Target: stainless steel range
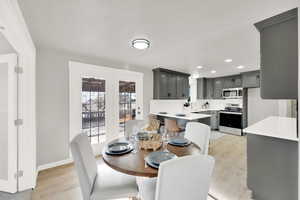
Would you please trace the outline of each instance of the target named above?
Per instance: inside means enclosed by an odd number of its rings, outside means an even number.
[[[222,132],[237,135],[243,135],[242,129],[242,125],[243,117],[242,109],[239,104],[227,104],[227,105],[224,110],[221,110],[219,114],[219,130]]]

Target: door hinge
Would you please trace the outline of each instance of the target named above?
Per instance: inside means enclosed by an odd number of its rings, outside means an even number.
[[[22,177],[23,177],[23,173],[24,174],[22,170],[17,171],[14,175],[15,179]]]
[[[15,125],[15,126],[19,126],[23,125],[23,119],[17,119],[14,121]]]
[[[18,74],[22,74],[23,72],[23,68],[19,66],[16,66],[15,68],[15,72]]]

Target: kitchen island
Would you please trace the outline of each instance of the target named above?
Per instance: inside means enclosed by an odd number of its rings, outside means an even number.
[[[158,112],[151,112],[150,114],[158,116],[164,118],[170,118],[180,120],[191,121],[195,121],[206,124],[210,126],[210,119],[211,115],[204,114],[192,113],[172,113],[166,112],[168,113]]]
[[[253,198],[256,200],[281,200],[285,199],[294,200],[298,200],[298,152],[297,121],[295,118],[273,116],[267,118],[244,129],[244,132],[247,133],[247,183],[248,187],[253,193]]]

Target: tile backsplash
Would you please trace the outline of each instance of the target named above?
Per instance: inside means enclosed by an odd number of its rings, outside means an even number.
[[[191,103],[193,104],[192,107],[193,110],[200,109],[203,107],[201,106],[207,102],[209,103],[209,109],[220,109],[220,110],[225,108],[226,104],[239,104],[242,108],[243,104],[243,100],[241,99],[224,99],[218,100],[212,99],[209,99],[205,100],[196,100],[198,101]]]
[[[151,100],[150,105],[150,112],[154,113],[161,112],[179,113],[183,112],[187,112],[187,110],[194,111],[199,111],[204,108],[201,106],[207,102],[209,103],[209,108],[207,109],[214,109],[221,110],[225,108],[226,104],[231,103],[235,104],[239,104],[242,108],[243,99],[230,99],[218,100],[212,99],[209,99],[205,100],[198,100],[194,102],[192,102],[192,106],[191,107],[187,109],[183,107],[183,104],[187,101],[185,100]]]

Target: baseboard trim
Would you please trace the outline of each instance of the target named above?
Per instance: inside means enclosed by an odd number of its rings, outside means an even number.
[[[71,158],[70,158],[63,160],[59,161],[46,164],[38,166],[37,172],[38,172],[48,169],[64,165],[69,164],[73,162],[73,159]]]

